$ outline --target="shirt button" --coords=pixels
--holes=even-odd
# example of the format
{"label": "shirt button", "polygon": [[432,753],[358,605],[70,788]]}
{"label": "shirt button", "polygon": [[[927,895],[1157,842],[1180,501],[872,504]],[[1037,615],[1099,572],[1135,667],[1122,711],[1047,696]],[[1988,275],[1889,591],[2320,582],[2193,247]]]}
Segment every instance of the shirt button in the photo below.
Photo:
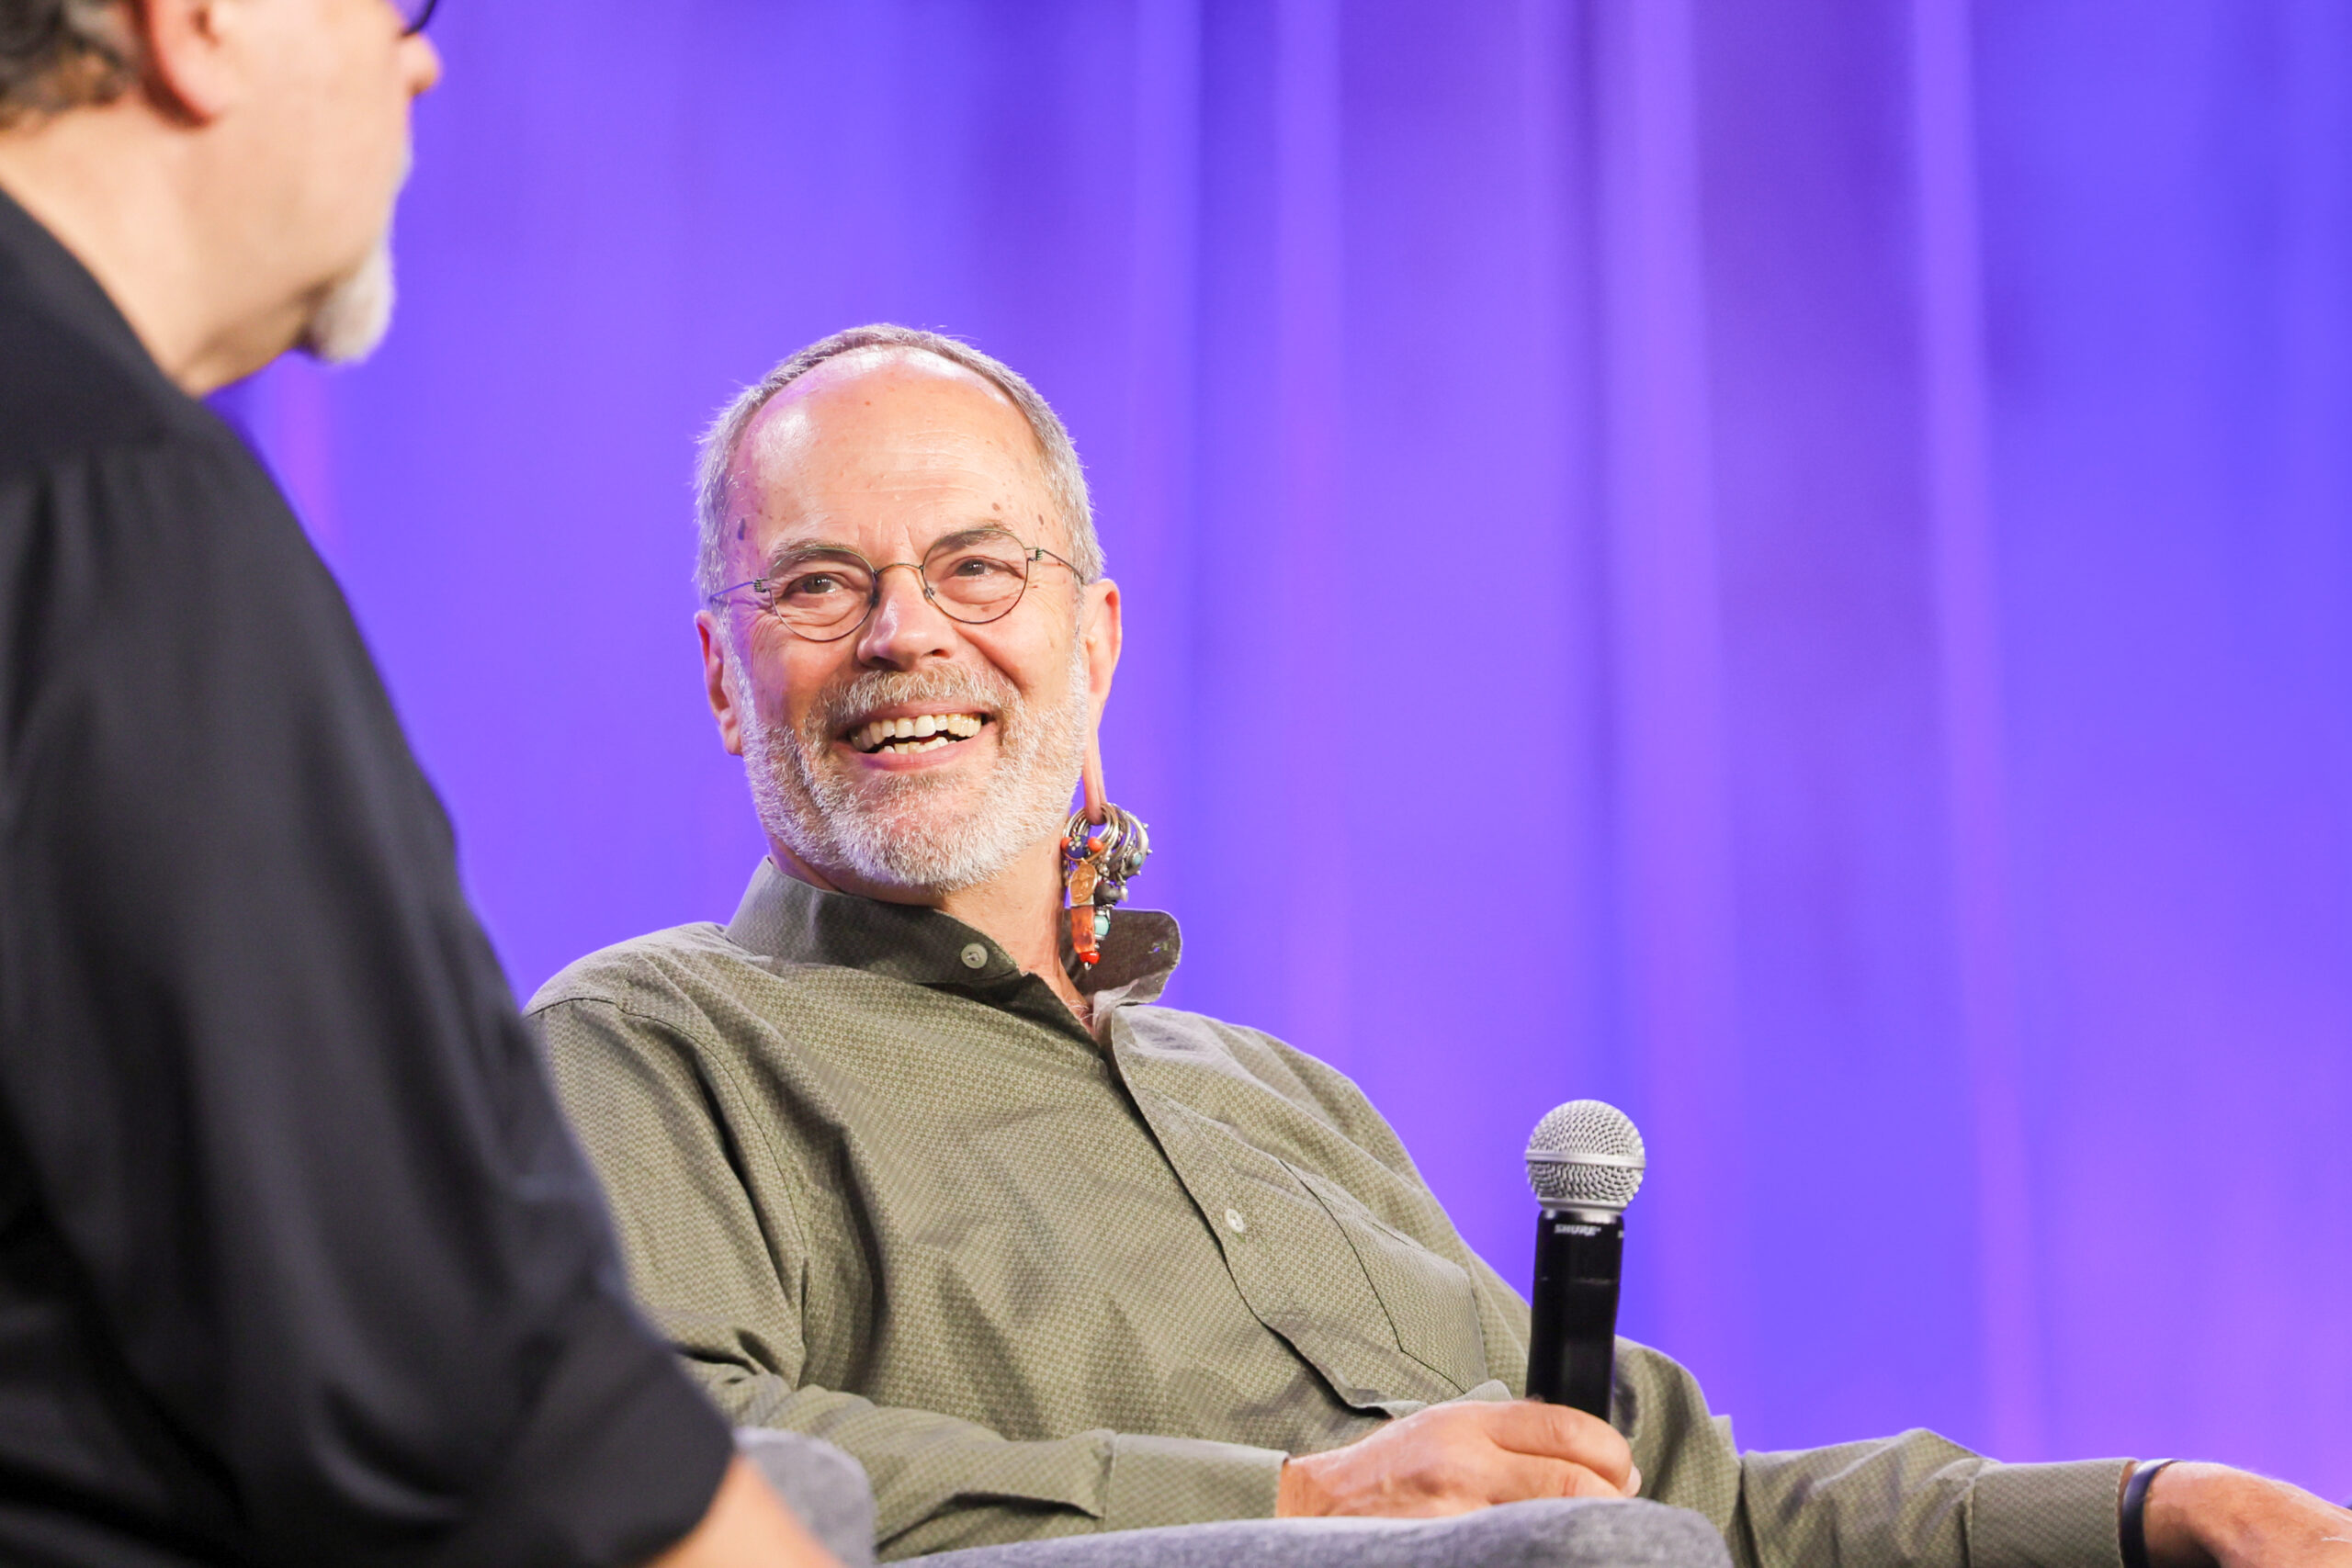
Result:
{"label": "shirt button", "polygon": [[977,970],[985,967],[989,961],[988,950],[983,943],[974,942],[965,946],[960,953],[961,962],[968,968]]}
{"label": "shirt button", "polygon": [[1229,1227],[1238,1234],[1247,1232],[1247,1221],[1238,1209],[1228,1207],[1225,1212],[1225,1219]]}

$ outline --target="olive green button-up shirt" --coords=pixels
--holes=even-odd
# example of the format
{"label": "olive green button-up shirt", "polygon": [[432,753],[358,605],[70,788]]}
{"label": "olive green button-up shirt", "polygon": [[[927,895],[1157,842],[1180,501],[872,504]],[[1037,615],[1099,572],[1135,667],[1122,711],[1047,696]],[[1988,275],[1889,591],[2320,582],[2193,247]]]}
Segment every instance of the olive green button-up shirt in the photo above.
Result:
{"label": "olive green button-up shirt", "polygon": [[[1523,1386],[1529,1309],[1461,1240],[1388,1125],[1341,1073],[1262,1033],[1153,1004],[1179,956],[1175,922],[1148,910],[1121,912],[1091,977],[1094,1032],[982,933],[938,912],[816,891],[762,864],[732,922],[662,931],[588,956],[550,981],[533,1002],[561,1096],[606,1187],[638,1294],[691,1370],[737,1423],[808,1431],[849,1450],[872,1476],[886,1558],[1054,1535],[1271,1515],[1283,1457],[1337,1447],[1429,1402],[1514,1396]],[[2120,1461],[2003,1467],[1925,1432],[1822,1450],[1741,1455],[1688,1374],[1660,1353],[1623,1343],[1617,1411],[1652,1498],[1707,1514],[1744,1567],[2114,1568]]]}

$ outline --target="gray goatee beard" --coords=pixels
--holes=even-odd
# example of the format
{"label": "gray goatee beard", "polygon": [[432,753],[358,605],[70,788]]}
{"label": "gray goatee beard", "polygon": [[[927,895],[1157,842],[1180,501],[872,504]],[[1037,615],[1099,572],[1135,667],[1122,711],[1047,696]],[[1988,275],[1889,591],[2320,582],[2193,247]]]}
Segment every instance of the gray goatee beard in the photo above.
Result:
{"label": "gray goatee beard", "polygon": [[321,300],[304,327],[297,346],[323,364],[345,365],[363,360],[379,346],[389,331],[395,294],[389,233],[380,238],[361,265],[333,287]]}
{"label": "gray goatee beard", "polygon": [[[729,681],[740,713],[747,776],[763,828],[803,863],[830,876],[839,872],[869,885],[930,895],[957,892],[992,880],[1042,839],[1062,833],[1090,739],[1088,670],[1083,644],[1074,644],[1064,693],[1050,705],[1028,703],[1002,675],[953,665],[910,672],[867,671],[828,693],[816,704],[800,731],[765,722],[734,680],[741,660],[730,660]],[[999,755],[989,776],[977,782],[961,771],[854,776],[832,757],[831,744],[855,718],[877,707],[902,702],[993,713]]]}

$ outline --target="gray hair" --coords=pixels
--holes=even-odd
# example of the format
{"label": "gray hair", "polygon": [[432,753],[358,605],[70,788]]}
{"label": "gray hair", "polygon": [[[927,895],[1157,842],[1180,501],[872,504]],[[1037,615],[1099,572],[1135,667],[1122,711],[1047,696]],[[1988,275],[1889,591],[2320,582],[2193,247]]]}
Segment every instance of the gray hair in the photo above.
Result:
{"label": "gray hair", "polygon": [[122,0],[0,0],[0,128],[25,118],[56,113],[85,104],[107,102],[136,84],[144,62]]}
{"label": "gray hair", "polygon": [[1103,562],[1082,467],[1066,427],[1048,404],[1023,377],[1003,363],[961,341],[941,333],[888,324],[872,324],[840,332],[801,349],[739,394],[718,416],[700,441],[695,484],[699,542],[695,574],[697,589],[706,598],[727,586],[726,515],[731,468],[742,436],[762,408],[783,389],[829,360],[866,348],[895,348],[926,353],[973,372],[1001,390],[1024,416],[1040,449],[1047,487],[1063,518],[1073,567],[1083,582],[1102,577]]}

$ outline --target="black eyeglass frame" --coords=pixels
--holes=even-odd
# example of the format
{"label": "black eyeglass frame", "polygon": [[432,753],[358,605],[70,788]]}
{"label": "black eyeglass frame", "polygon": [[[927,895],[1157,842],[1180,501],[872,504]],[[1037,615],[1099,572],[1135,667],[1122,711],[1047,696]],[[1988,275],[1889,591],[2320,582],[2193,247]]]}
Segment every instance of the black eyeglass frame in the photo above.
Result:
{"label": "black eyeglass frame", "polygon": [[437,9],[440,0],[424,0],[424,4],[413,21],[410,22],[403,31],[402,37],[413,37],[423,32]]}
{"label": "black eyeglass frame", "polygon": [[[1009,615],[1025,598],[1037,561],[1047,558],[1069,569],[1075,582],[1085,581],[1076,565],[1048,548],[1023,545],[1016,536],[1000,528],[949,535],[933,545],[921,561],[895,561],[876,564],[852,547],[830,546],[816,547],[789,558],[790,563],[831,556],[854,561],[865,567],[870,577],[865,610],[828,635],[814,635],[776,615],[778,620],[793,636],[820,644],[839,641],[855,634],[873,617],[882,597],[883,573],[900,566],[913,570],[926,601],[949,619],[965,626],[989,625]],[[1019,547],[1023,567],[1022,587],[999,611],[975,619],[959,614],[939,598],[925,570],[930,559],[943,550],[968,546],[978,536],[997,533]],[[775,615],[772,602],[767,602],[768,586],[781,572],[774,568],[768,574],[727,587],[708,596],[707,603],[718,606],[732,603],[734,595],[748,589],[761,597],[757,608],[763,614]]]}

